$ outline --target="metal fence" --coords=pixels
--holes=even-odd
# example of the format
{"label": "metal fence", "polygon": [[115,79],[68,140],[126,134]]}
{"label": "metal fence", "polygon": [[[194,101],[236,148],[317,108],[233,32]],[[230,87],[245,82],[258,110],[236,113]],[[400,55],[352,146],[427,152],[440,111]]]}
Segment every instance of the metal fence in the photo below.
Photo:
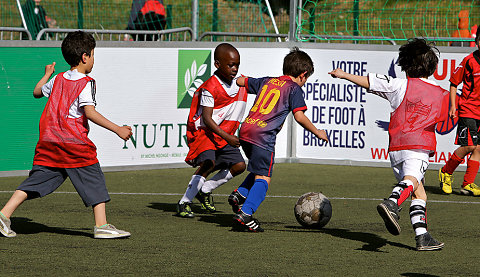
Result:
{"label": "metal fence", "polygon": [[[99,40],[150,40],[165,41],[206,40],[245,41],[249,42],[302,41],[321,43],[341,42],[346,43],[395,44],[402,43],[411,37],[427,37],[437,41],[439,45],[448,45],[452,42],[457,41],[464,43],[473,41],[472,35],[473,27],[480,22],[480,1],[454,0],[449,1],[433,0],[426,1],[416,0],[224,0],[164,0],[165,20],[163,30],[153,29],[154,24],[145,24],[149,28],[140,30],[130,28],[132,21],[132,2],[136,0],[0,0],[0,40],[59,40],[65,35],[60,30],[96,30]],[[191,28],[186,33],[183,28]]]}

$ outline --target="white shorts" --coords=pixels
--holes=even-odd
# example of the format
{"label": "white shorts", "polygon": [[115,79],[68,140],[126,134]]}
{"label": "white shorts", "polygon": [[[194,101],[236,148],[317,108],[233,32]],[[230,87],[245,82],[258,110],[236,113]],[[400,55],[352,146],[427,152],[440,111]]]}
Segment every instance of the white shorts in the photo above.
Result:
{"label": "white shorts", "polygon": [[421,183],[429,164],[428,158],[426,159],[419,159],[413,158],[415,159],[408,159],[404,161],[393,166],[392,167],[395,177],[399,183],[407,175],[415,177],[419,183]]}

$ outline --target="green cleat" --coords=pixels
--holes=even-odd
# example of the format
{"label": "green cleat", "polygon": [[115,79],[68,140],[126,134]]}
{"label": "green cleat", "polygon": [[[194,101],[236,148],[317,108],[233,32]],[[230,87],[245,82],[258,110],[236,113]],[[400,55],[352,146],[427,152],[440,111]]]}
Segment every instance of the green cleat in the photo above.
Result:
{"label": "green cleat", "polygon": [[213,196],[212,198],[211,192],[207,193],[205,193],[200,190],[199,191],[195,197],[196,198],[199,200],[202,206],[202,208],[210,212],[216,212],[216,209],[214,205]]}
{"label": "green cleat", "polygon": [[177,216],[185,218],[192,218],[195,216],[190,207],[191,203],[187,202],[178,202],[176,209],[177,209]]}

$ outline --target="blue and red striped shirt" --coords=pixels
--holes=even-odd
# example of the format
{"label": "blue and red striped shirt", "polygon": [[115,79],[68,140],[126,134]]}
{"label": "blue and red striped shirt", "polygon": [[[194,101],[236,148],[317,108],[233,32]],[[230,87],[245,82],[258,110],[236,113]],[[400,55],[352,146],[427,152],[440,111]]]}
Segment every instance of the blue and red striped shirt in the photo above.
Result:
{"label": "blue and red striped shirt", "polygon": [[251,109],[240,130],[240,139],[272,152],[275,150],[276,137],[290,111],[294,113],[298,111],[303,111],[307,109],[303,96],[303,91],[299,85],[291,80],[289,76],[283,76],[279,77],[246,78],[245,85],[248,93],[256,94],[255,104]]}

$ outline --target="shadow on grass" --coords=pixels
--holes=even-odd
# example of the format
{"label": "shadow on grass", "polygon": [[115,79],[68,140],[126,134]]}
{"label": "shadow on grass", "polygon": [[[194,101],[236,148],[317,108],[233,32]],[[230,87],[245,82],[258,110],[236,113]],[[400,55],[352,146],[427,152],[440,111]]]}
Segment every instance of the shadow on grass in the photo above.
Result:
{"label": "shadow on grass", "polygon": [[[426,192],[429,193],[441,195],[447,196],[449,195],[445,193],[441,190],[440,186],[424,186]],[[463,195],[459,190],[455,190],[455,189],[452,185],[453,189],[452,195]]]}
{"label": "shadow on grass", "polygon": [[52,233],[65,235],[78,236],[92,237],[93,232],[85,232],[79,230],[91,230],[86,228],[78,229],[69,229],[57,227],[50,227],[43,224],[37,223],[28,218],[18,217],[12,217],[11,222],[12,220],[12,229],[18,234],[27,234],[48,233]]}
{"label": "shadow on grass", "polygon": [[199,221],[201,221],[209,223],[213,223],[218,225],[218,227],[227,227],[231,228],[233,224],[233,215],[231,214],[217,213],[213,213],[207,215],[205,214],[197,216],[199,217]]}
{"label": "shadow on grass", "polygon": [[357,250],[377,252],[384,252],[380,248],[388,244],[389,245],[410,250],[416,250],[415,248],[401,243],[391,242],[386,239],[374,234],[361,232],[353,232],[349,230],[345,229],[330,229],[326,228],[320,229],[309,229],[304,227],[298,226],[284,226],[289,229],[290,229],[294,232],[315,232],[324,233],[333,236],[341,238],[353,240],[362,242],[366,243],[361,248],[355,249]]}
{"label": "shadow on grass", "polygon": [[[217,224],[220,227],[232,227],[232,221],[233,215],[224,213],[220,211],[214,212],[216,213],[211,213],[201,208],[200,205],[193,204],[191,206],[192,210],[195,214],[195,219],[196,217],[200,221]],[[172,213],[172,216],[176,216],[176,204],[170,203],[159,203],[155,202],[146,207],[154,209]]]}

